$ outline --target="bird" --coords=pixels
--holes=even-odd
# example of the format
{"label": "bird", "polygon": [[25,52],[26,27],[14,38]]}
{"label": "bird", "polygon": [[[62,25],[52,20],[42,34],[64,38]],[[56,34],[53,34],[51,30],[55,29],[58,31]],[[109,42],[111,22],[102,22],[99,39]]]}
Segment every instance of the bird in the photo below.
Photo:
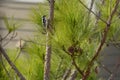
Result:
{"label": "bird", "polygon": [[43,15],[42,17],[42,21],[43,27],[46,27],[47,25],[46,15]]}

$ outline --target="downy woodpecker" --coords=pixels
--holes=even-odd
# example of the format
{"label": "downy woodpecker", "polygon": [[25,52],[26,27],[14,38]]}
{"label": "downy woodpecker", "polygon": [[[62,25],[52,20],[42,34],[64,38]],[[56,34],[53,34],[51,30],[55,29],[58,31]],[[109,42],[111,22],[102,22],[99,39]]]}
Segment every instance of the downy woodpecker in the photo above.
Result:
{"label": "downy woodpecker", "polygon": [[43,15],[42,19],[42,23],[45,28],[47,25],[46,15]]}

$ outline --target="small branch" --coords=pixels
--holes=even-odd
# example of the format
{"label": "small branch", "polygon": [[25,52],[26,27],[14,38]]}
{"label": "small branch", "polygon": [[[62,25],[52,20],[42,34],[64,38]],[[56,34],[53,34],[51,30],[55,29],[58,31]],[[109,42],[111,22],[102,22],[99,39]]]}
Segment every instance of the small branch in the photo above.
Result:
{"label": "small branch", "polygon": [[70,57],[71,55],[72,61],[72,63],[81,75],[84,76],[83,72],[78,66],[75,61],[74,55],[73,57],[68,51],[67,52],[64,46],[63,44],[63,48],[62,46],[64,52],[68,54]]}
{"label": "small branch", "polygon": [[78,1],[88,10],[97,17],[103,22],[106,24],[108,23],[100,17],[93,11],[88,8],[81,0]]}
{"label": "small branch", "polygon": [[90,17],[90,15],[94,5],[94,1],[96,0],[91,0],[90,6],[87,19],[86,23],[86,27],[88,27],[90,20],[91,15]]}
{"label": "small branch", "polygon": [[0,44],[0,52],[5,58],[9,64],[16,73],[20,79],[21,80],[27,80],[25,78],[19,71],[16,67],[12,62],[5,51]]}
{"label": "small branch", "polygon": [[91,2],[89,10],[89,15],[90,15],[92,8],[93,10],[94,2],[96,0],[91,0]]}
{"label": "small branch", "polygon": [[66,50],[64,44],[62,47],[62,50],[70,56],[72,55]]}
{"label": "small branch", "polygon": [[0,34],[0,45],[1,45],[4,39],[8,37],[10,33],[8,32],[3,38]]}
{"label": "small branch", "polygon": [[10,79],[11,80],[12,80],[10,75],[7,69],[6,68],[5,64],[3,62],[2,58],[2,54],[0,52],[0,59],[3,67],[6,73]]}
{"label": "small branch", "polygon": [[[95,26],[96,28],[99,20],[98,16],[97,18],[96,16]],[[101,15],[101,12],[99,10],[97,14],[100,18]]]}
{"label": "small branch", "polygon": [[14,64],[16,61],[20,56],[22,48],[20,48],[19,50],[18,48],[18,52],[17,55],[14,60]]}
{"label": "small branch", "polygon": [[7,33],[4,37],[0,39],[1,43],[5,38],[7,38],[10,33]]}
{"label": "small branch", "polygon": [[84,72],[79,68],[75,61],[74,56],[71,56],[72,60],[72,63],[75,67],[78,72],[83,76],[84,76]]}
{"label": "small branch", "polygon": [[[88,69],[87,67],[86,72],[89,72],[94,62],[97,58],[106,40],[109,29],[110,28],[112,19],[117,9],[119,4],[119,0],[116,0],[116,2],[115,6],[112,11],[107,21],[106,27],[105,27],[104,31],[103,38],[95,54],[91,60],[88,65]],[[89,76],[87,75],[86,75],[87,77]],[[86,80],[86,79],[85,78],[85,80]]]}
{"label": "small branch", "polygon": [[9,42],[17,36],[17,32],[16,35],[14,31],[12,35],[10,38],[7,42],[2,45],[2,46],[6,46]]}
{"label": "small branch", "polygon": [[[96,17],[95,26],[97,26],[99,19],[100,16],[101,18],[101,11],[99,9],[97,13],[98,17]],[[101,2],[101,6],[103,6],[105,1],[106,0],[102,0]]]}
{"label": "small branch", "polygon": [[26,44],[26,42],[24,40],[20,39],[17,43],[16,45],[17,49],[17,54],[15,58],[14,62],[15,64],[15,62],[20,56],[20,55]]}

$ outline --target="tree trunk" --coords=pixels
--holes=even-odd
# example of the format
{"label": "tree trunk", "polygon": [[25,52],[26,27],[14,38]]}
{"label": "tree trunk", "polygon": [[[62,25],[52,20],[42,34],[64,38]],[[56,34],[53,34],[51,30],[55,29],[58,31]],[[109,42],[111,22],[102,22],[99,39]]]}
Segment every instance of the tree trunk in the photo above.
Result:
{"label": "tree trunk", "polygon": [[50,71],[50,65],[51,61],[50,63],[51,59],[51,52],[52,54],[51,45],[51,33],[53,28],[53,24],[54,12],[54,0],[49,0],[50,5],[49,18],[47,24],[48,22],[47,26],[47,30],[46,39],[46,52],[45,57],[44,70],[44,80],[51,80],[49,79]]}
{"label": "tree trunk", "polygon": [[50,34],[51,33],[47,32],[46,39],[47,43],[46,41],[46,52],[45,57],[44,70],[44,80],[49,80],[50,69],[50,65],[51,61],[50,63],[51,57],[51,45],[50,38]]}

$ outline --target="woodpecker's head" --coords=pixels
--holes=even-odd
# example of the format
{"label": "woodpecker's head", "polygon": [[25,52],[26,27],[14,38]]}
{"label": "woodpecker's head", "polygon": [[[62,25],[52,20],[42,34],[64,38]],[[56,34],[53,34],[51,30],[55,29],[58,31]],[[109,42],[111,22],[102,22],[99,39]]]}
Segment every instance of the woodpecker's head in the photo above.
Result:
{"label": "woodpecker's head", "polygon": [[47,17],[45,16],[47,15],[43,15],[43,18]]}

